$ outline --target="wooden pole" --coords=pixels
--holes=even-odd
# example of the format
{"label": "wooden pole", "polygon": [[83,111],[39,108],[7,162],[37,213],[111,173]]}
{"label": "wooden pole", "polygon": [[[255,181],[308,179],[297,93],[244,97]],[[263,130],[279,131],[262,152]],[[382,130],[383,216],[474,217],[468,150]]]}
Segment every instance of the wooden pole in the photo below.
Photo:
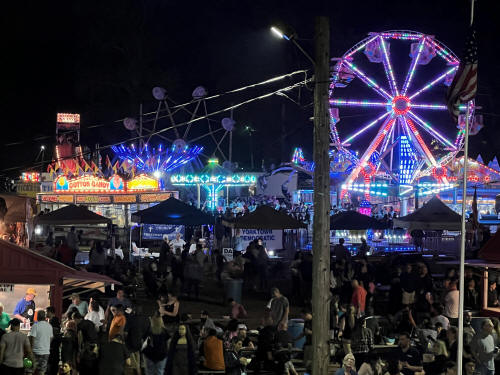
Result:
{"label": "wooden pole", "polygon": [[312,371],[313,375],[327,375],[329,362],[329,298],[330,260],[329,233],[330,183],[329,172],[329,113],[328,106],[329,84],[329,50],[330,36],[329,17],[320,16],[315,19],[315,78],[314,101],[314,160],[315,164],[314,179],[314,209],[313,232],[313,282],[312,301],[313,327],[312,344],[313,348]]}

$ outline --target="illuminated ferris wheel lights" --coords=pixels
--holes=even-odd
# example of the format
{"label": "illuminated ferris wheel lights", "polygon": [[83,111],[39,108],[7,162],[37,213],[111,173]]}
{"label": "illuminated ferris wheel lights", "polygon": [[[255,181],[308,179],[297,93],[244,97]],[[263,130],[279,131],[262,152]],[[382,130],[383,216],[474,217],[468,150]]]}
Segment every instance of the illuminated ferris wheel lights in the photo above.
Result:
{"label": "illuminated ferris wheel lights", "polygon": [[[397,134],[406,137],[407,148],[400,147],[400,159],[397,165],[399,177],[395,177],[402,185],[410,183],[419,176],[425,175],[426,171],[421,170],[425,163],[431,168],[439,165],[423,138],[422,129],[450,149],[449,155],[456,153],[461,144],[462,135],[459,131],[454,145],[429,123],[425,121],[414,112],[420,109],[425,110],[447,110],[447,106],[439,103],[413,103],[414,98],[441,83],[449,85],[458,67],[458,60],[450,50],[431,36],[411,31],[389,31],[380,33],[370,33],[367,39],[357,44],[337,63],[335,73],[345,64],[343,69],[356,77],[367,86],[386,99],[385,103],[378,101],[332,98],[329,104],[340,107],[359,107],[364,108],[385,107],[385,115],[391,114],[387,117],[381,116],[357,131],[343,142],[339,138],[337,126],[338,120],[332,124],[332,135],[342,147],[338,150],[350,155],[350,151],[343,148],[357,137],[374,126],[379,121],[383,121],[377,133],[360,158],[350,159],[354,164],[346,180],[350,185],[362,175],[367,183],[381,165],[380,157],[388,157],[386,150],[397,129],[402,130]],[[398,87],[395,77],[397,72],[392,65],[388,39],[403,40],[410,41],[410,64],[403,81],[402,87]],[[421,66],[427,65],[436,55],[447,65],[439,75],[407,94]],[[359,59],[360,55],[373,63],[382,63],[387,83],[380,85],[373,79],[371,68],[358,68],[362,63]],[[339,74],[334,74],[332,89],[346,86],[336,85],[337,80],[343,82]],[[370,187],[356,188],[367,194],[372,193]],[[364,53],[354,55],[365,47]],[[439,163],[445,158],[441,157]]]}
{"label": "illuminated ferris wheel lights", "polygon": [[419,45],[417,55],[412,61],[412,63],[409,71],[407,75],[403,86],[402,93],[403,96],[406,95],[407,89],[408,89],[412,79],[414,75],[415,70],[423,50],[425,39],[425,37],[423,37]]}
{"label": "illuminated ferris wheel lights", "polygon": [[351,106],[372,107],[383,107],[387,106],[387,102],[375,102],[367,100],[352,100],[336,99],[332,99],[328,102],[332,105],[343,106]]}
{"label": "illuminated ferris wheel lights", "polygon": [[437,54],[449,63],[457,64],[458,66],[459,62],[458,59],[451,54],[446,50],[438,43],[434,40],[434,39],[430,38],[425,42],[427,43],[431,46],[435,48]]}
{"label": "illuminated ferris wheel lights", "polygon": [[393,98],[392,103],[392,109],[396,115],[405,115],[411,108],[411,106],[410,101],[408,97],[402,95],[398,95]]}
{"label": "illuminated ferris wheel lights", "polygon": [[365,131],[370,128],[378,122],[389,114],[389,112],[385,112],[387,113],[384,113],[376,119],[368,124],[360,130],[346,139],[346,140],[341,143],[343,147],[344,146],[347,146],[352,140]]}
{"label": "illuminated ferris wheel lights", "polygon": [[384,58],[383,61],[384,69],[390,85],[393,95],[395,94],[397,97],[399,94],[393,70],[390,62],[389,57],[386,46],[385,45],[384,39],[380,36],[380,44],[382,48]]}
{"label": "illuminated ferris wheel lights", "polygon": [[347,54],[346,54],[344,58],[350,58],[350,57],[364,48],[370,43],[374,41],[378,36],[379,35],[376,35],[371,38],[370,38],[366,41],[362,43],[358,46],[356,47]]}
{"label": "illuminated ferris wheel lights", "polygon": [[453,144],[440,133],[436,130],[428,123],[422,119],[412,111],[408,111],[409,115],[418,123],[426,129],[439,140],[443,143],[453,148],[455,147]]}
{"label": "illuminated ferris wheel lights", "polygon": [[380,95],[386,98],[387,99],[391,99],[392,96],[389,94],[382,88],[372,79],[370,78],[352,63],[346,60],[345,61],[345,62],[352,71],[366,84],[370,87],[374,89]]}
{"label": "illuminated ferris wheel lights", "polygon": [[432,81],[423,86],[423,87],[410,96],[409,97],[410,100],[414,99],[415,97],[419,95],[423,92],[431,88],[449,75],[454,73],[458,68],[458,65],[451,68],[447,71],[436,78]]}

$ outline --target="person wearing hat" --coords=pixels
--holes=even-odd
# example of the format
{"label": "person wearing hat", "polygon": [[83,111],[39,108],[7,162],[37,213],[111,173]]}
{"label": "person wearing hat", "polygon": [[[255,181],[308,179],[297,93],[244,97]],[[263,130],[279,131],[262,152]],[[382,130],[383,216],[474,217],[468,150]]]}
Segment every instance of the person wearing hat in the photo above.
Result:
{"label": "person wearing hat", "polygon": [[24,374],[24,366],[23,359],[26,357],[34,362],[34,358],[28,336],[20,332],[20,328],[21,320],[15,318],[10,321],[11,332],[4,334],[0,340],[0,373],[3,375],[17,374],[21,375]]}
{"label": "person wearing hat", "polygon": [[35,305],[34,299],[37,294],[34,288],[28,288],[25,295],[17,304],[15,308],[13,313],[14,317],[18,319],[23,323],[25,323],[29,320],[32,325],[34,321]]}
{"label": "person wearing hat", "polygon": [[63,314],[67,317],[69,317],[69,313],[72,312],[73,308],[77,308],[81,316],[85,316],[88,312],[88,303],[85,301],[81,300],[79,295],[75,293],[73,293],[70,298],[71,302],[72,302],[69,306],[65,314]]}
{"label": "person wearing hat", "polygon": [[202,337],[206,337],[210,329],[212,329],[216,330],[216,328],[215,324],[208,311],[207,310],[203,310],[200,315],[200,325],[201,323],[200,329],[200,333]]}

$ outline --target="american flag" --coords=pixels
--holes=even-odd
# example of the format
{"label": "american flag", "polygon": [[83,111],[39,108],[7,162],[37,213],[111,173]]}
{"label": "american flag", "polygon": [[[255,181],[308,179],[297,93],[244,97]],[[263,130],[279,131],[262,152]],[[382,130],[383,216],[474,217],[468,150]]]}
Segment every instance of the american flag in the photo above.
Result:
{"label": "american flag", "polygon": [[456,122],[460,113],[459,109],[459,105],[464,104],[471,100],[475,97],[477,90],[477,76],[478,54],[478,49],[475,30],[472,27],[466,40],[464,53],[457,72],[448,90],[446,99],[448,108],[448,110]]}

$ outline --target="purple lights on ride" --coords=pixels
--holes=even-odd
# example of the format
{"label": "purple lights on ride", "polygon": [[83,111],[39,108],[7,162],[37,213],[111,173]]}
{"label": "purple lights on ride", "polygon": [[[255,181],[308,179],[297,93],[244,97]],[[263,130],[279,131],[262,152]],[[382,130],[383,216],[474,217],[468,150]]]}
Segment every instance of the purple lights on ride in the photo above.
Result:
{"label": "purple lights on ride", "polygon": [[203,150],[203,147],[195,146],[189,146],[179,147],[175,145],[169,148],[164,149],[162,145],[156,148],[150,148],[147,143],[141,149],[132,144],[129,148],[123,145],[113,146],[112,149],[118,159],[123,162],[126,161],[134,165],[137,172],[150,173],[159,173],[172,171],[196,159]]}
{"label": "purple lights on ride", "polygon": [[[370,33],[368,38],[356,45],[335,61],[331,86],[330,105],[339,111],[339,115],[335,122],[331,124],[333,145],[339,153],[353,155],[347,147],[365,148],[355,160],[345,181],[348,185],[361,178],[367,183],[367,175],[360,173],[365,170],[372,155],[376,153],[381,156],[371,168],[375,168],[374,173],[370,173],[370,180],[382,175],[385,179],[389,178],[396,184],[412,185],[415,180],[428,174],[428,169],[440,165],[458,152],[462,145],[463,138],[459,131],[454,142],[446,137],[419,112],[428,111],[447,111],[445,100],[445,88],[436,96],[439,86],[449,85],[458,68],[459,60],[448,48],[432,36],[410,31],[389,31],[377,33]],[[351,112],[358,110],[361,116],[366,116],[365,111],[375,112],[373,120],[362,123],[349,136],[342,126],[342,108],[352,108],[348,117],[357,117]],[[381,99],[377,100],[359,97],[361,90],[343,97],[342,89],[355,82],[356,78]],[[364,133],[368,134],[376,124],[379,128],[378,132],[370,136],[372,140],[367,147],[356,144]],[[410,60],[408,64],[402,64],[397,51],[406,47]],[[436,153],[435,148],[429,146],[431,139],[435,139],[442,145],[440,153]],[[376,72],[377,65],[382,67],[386,83],[380,82],[382,75]],[[400,147],[403,139],[405,151],[393,153],[392,149],[396,146]],[[433,101],[438,97],[443,97],[443,102],[424,102],[426,97],[431,97]],[[398,56],[397,60],[404,70],[393,64],[397,59],[391,59],[391,53]],[[426,82],[419,77],[419,72],[432,79]],[[398,77],[405,71],[404,79],[398,82]],[[446,149],[446,155],[442,155],[442,149]],[[379,107],[382,113],[375,113]],[[392,159],[394,154],[398,155],[397,159]],[[405,154],[409,159],[401,158]],[[434,59],[440,60],[429,64]],[[450,124],[449,129],[456,128]]]}

